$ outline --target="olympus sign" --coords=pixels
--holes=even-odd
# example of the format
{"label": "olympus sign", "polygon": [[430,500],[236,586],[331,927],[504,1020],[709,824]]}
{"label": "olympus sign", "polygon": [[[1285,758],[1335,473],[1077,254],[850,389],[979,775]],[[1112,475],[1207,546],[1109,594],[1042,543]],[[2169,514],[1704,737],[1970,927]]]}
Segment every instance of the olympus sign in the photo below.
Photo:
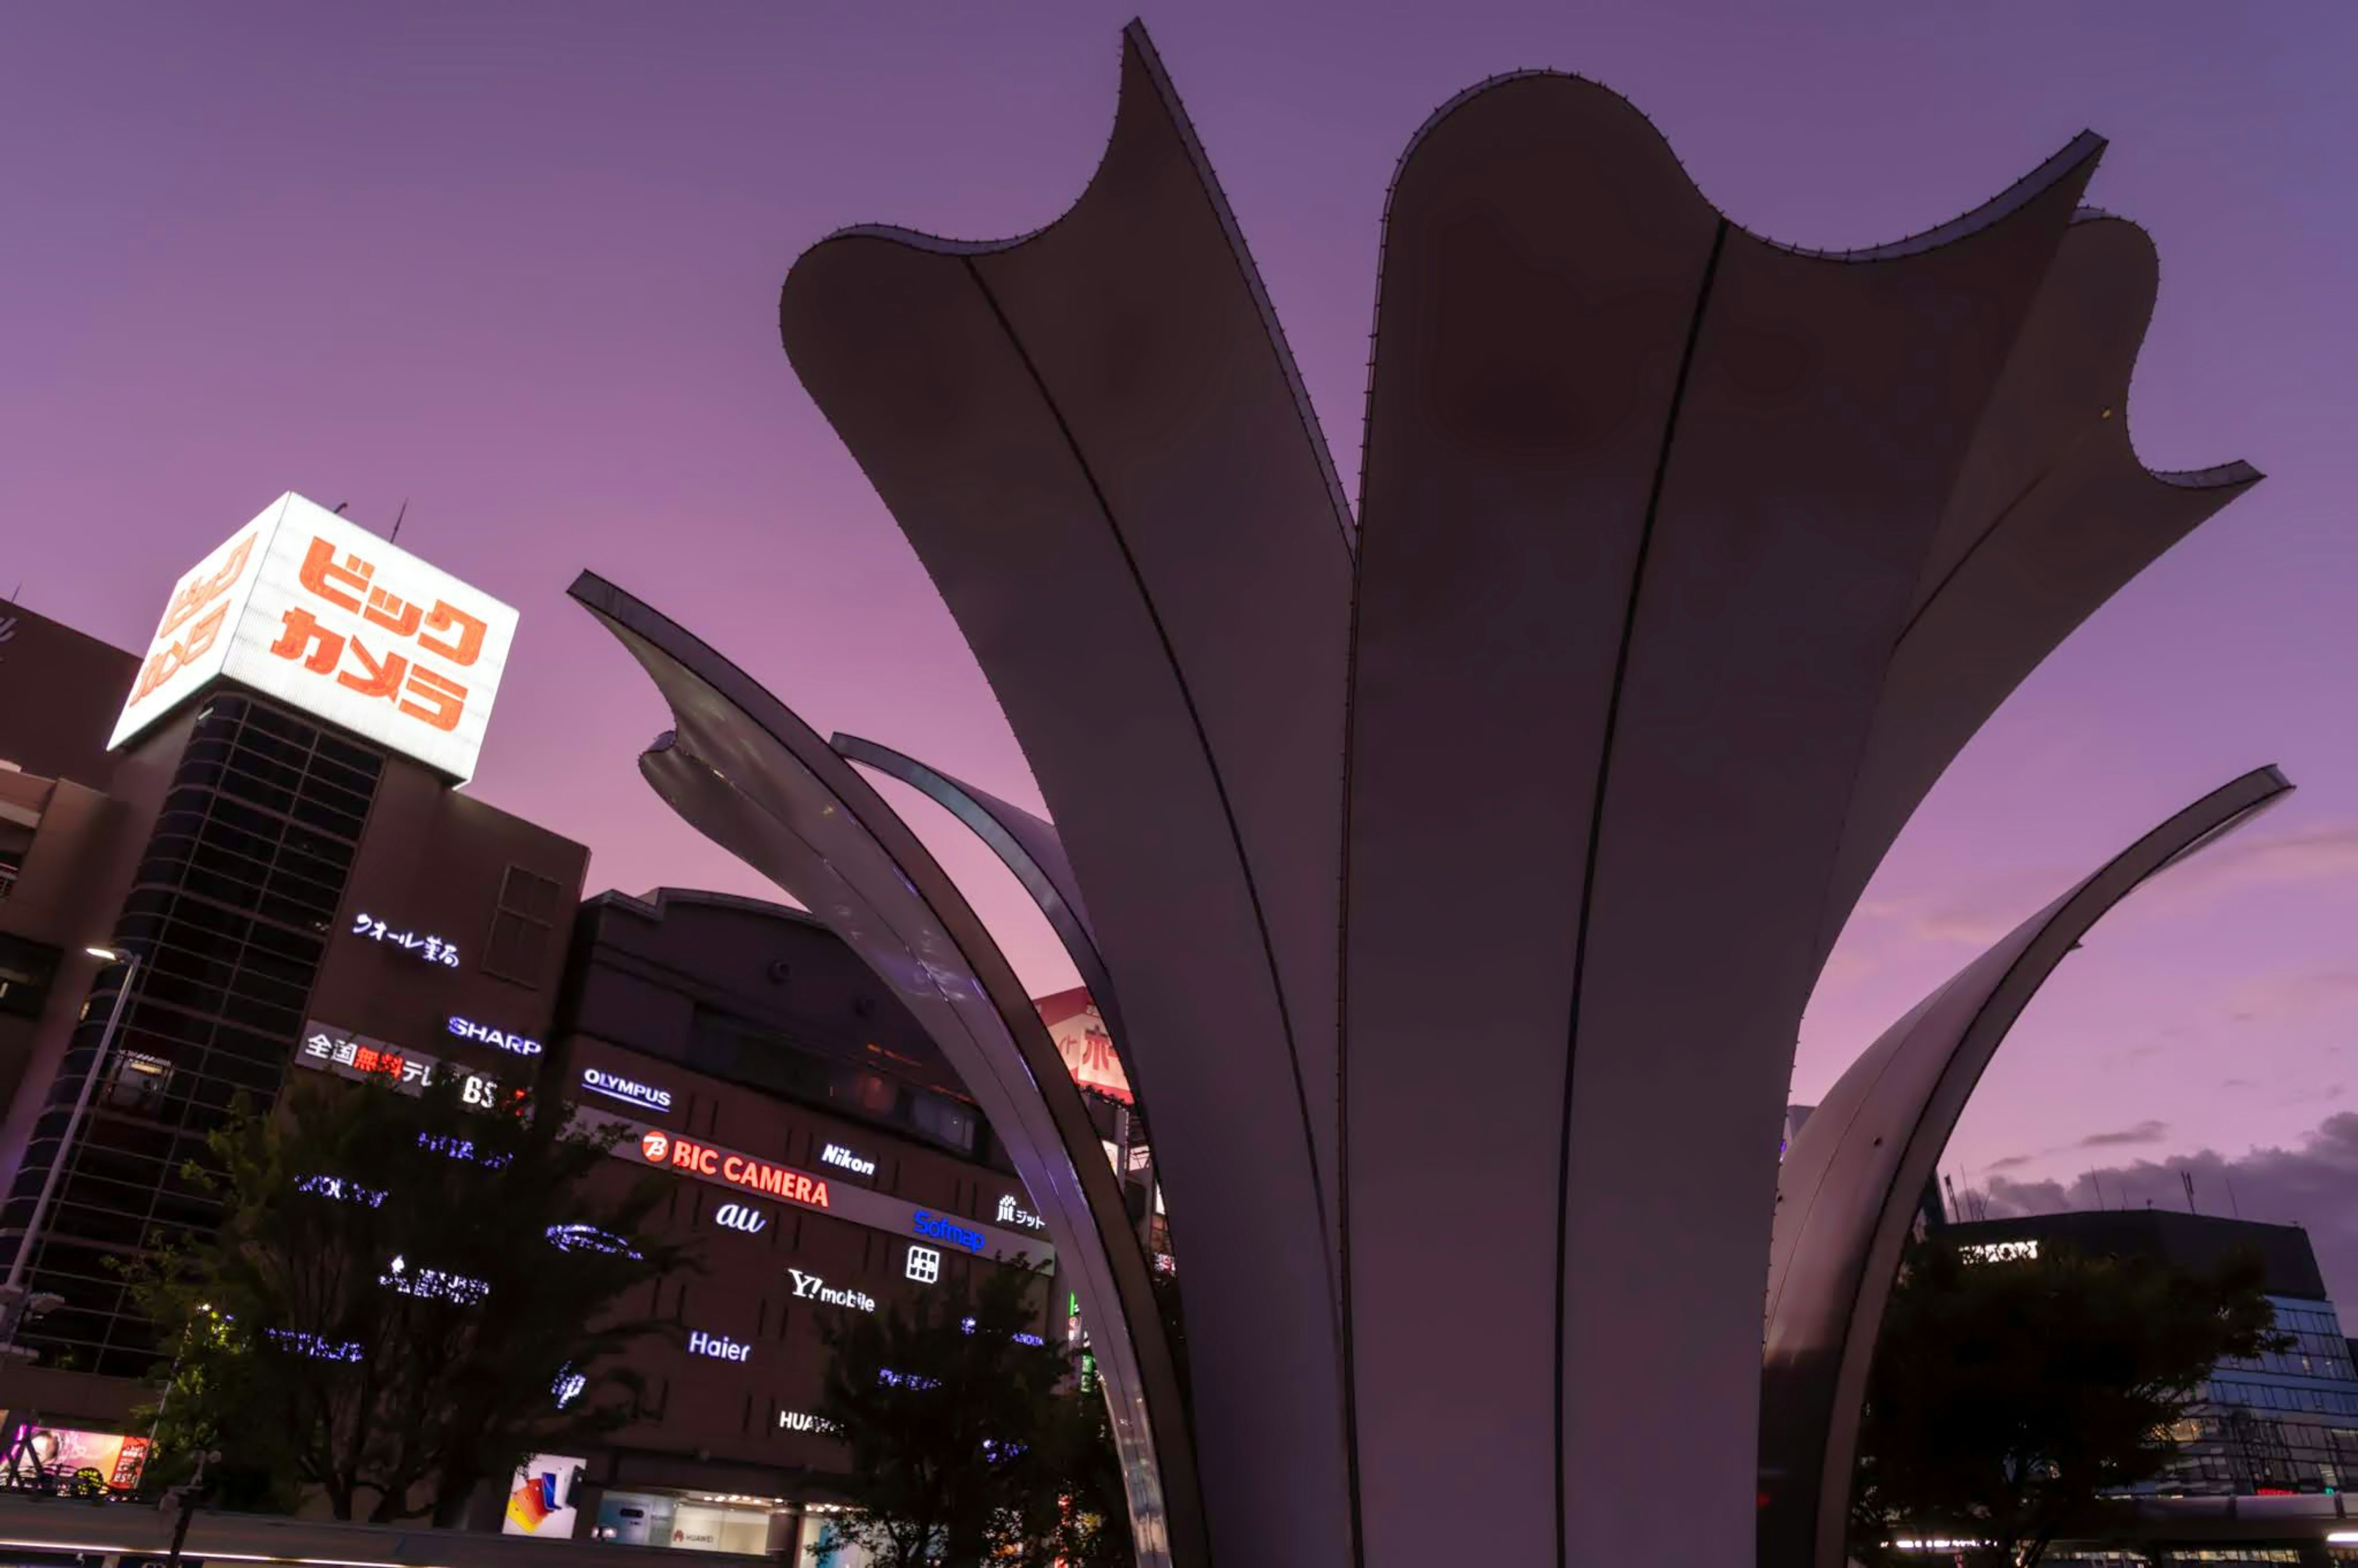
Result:
{"label": "olympus sign", "polygon": [[670,1091],[595,1067],[588,1067],[581,1073],[581,1084],[586,1088],[644,1108],[660,1112],[669,1111],[674,1098]]}
{"label": "olympus sign", "polygon": [[767,1216],[748,1206],[734,1202],[720,1206],[714,1217],[718,1225],[751,1235],[761,1231],[767,1224]]}
{"label": "olympus sign", "polygon": [[474,1041],[520,1055],[534,1055],[541,1054],[544,1048],[541,1043],[520,1035],[506,1033],[457,1015],[447,1018],[447,1030],[455,1037]]}
{"label": "olympus sign", "polygon": [[871,1313],[875,1312],[877,1304],[873,1298],[857,1291],[827,1287],[821,1277],[791,1268],[789,1271],[793,1278],[795,1295],[798,1298],[817,1300],[830,1304]]}

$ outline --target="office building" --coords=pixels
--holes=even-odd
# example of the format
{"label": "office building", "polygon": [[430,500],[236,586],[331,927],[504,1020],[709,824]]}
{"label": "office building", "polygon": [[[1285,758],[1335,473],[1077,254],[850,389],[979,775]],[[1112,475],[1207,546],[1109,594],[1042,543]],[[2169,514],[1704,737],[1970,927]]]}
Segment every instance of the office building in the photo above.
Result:
{"label": "office building", "polygon": [[[844,1453],[816,1421],[827,1321],[1001,1266],[1054,1267],[1041,1217],[988,1124],[916,1022],[852,951],[798,911],[750,899],[674,889],[582,899],[588,849],[461,791],[483,740],[515,613],[341,518],[286,496],[183,577],[145,654],[118,650],[18,609],[0,646],[0,1079],[11,1104],[0,1141],[0,1252],[24,1294],[59,1298],[14,1333],[31,1358],[0,1368],[0,1407],[51,1426],[124,1433],[129,1410],[151,1398],[156,1346],[116,1268],[158,1241],[203,1234],[219,1209],[182,1172],[238,1098],[266,1108],[297,1071],[356,1079],[373,1070],[520,1078],[628,1129],[611,1166],[618,1183],[658,1168],[677,1178],[654,1223],[698,1249],[703,1271],[662,1281],[647,1306],[679,1330],[633,1350],[648,1391],[635,1423],[581,1454],[535,1455],[531,1469],[561,1472],[564,1497],[528,1533],[758,1552],[798,1540],[804,1507],[835,1497]],[[1091,1100],[1115,1168],[1140,1172],[1132,1209],[1145,1222],[1149,1162],[1127,1107],[1105,1094]],[[1042,1340],[1082,1333],[1052,1271],[1036,1287]],[[482,1498],[476,1523],[496,1529],[504,1498]]]}
{"label": "office building", "polygon": [[2239,1252],[2257,1256],[2265,1271],[2263,1287],[2289,1347],[2255,1358],[2223,1361],[2211,1373],[2198,1411],[2174,1433],[2181,1444],[2180,1457],[2152,1490],[2166,1496],[2232,1496],[2341,1492],[2358,1476],[2358,1377],[2335,1305],[2329,1297],[2307,1233],[2299,1227],[2158,1209],[2084,1211],[1953,1225],[1942,1233],[1968,1254],[1994,1260],[2036,1257],[2039,1248],[2067,1245],[2086,1255],[2139,1255],[2193,1271],[2211,1271]]}

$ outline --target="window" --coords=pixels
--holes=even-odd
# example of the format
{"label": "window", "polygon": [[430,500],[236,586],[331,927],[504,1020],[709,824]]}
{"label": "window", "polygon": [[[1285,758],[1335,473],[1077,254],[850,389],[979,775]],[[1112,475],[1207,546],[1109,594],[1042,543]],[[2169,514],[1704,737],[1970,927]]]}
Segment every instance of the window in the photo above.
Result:
{"label": "window", "polygon": [[558,882],[511,863],[505,871],[482,965],[484,973],[536,989],[546,970],[550,940],[561,912],[563,891]]}
{"label": "window", "polygon": [[8,897],[20,875],[24,856],[24,848],[19,845],[0,840],[0,901],[5,901]]}
{"label": "window", "polygon": [[159,1109],[171,1077],[171,1065],[158,1057],[127,1051],[117,1054],[105,1096],[106,1103],[114,1108],[153,1117]]}
{"label": "window", "polygon": [[59,950],[0,933],[0,1012],[37,1018],[45,1006]]}

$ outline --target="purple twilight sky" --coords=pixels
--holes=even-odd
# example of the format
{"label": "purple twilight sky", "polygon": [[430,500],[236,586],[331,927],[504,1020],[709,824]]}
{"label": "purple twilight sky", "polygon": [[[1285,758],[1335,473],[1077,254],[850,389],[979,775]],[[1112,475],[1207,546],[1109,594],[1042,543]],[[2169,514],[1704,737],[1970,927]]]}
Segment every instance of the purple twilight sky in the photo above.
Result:
{"label": "purple twilight sky", "polygon": [[[882,220],[962,237],[1004,237],[1051,221],[1085,184],[1110,124],[1120,8],[961,4],[11,5],[0,13],[0,577],[31,608],[124,645],[143,640],[175,575],[286,488],[384,528],[407,499],[403,544],[521,608],[520,639],[474,790],[593,846],[592,886],[763,888],[660,807],[632,766],[665,714],[627,659],[561,593],[590,565],[697,628],[819,726],[866,732],[1026,804],[1038,799],[985,684],[911,552],[788,369],[774,330],[778,284],[797,253],[838,225]],[[2087,125],[2114,139],[2091,198],[2155,233],[2164,281],[2130,407],[2141,455],[2161,468],[2246,457],[2272,477],[2097,614],[1991,722],[1909,827],[1844,935],[1805,1020],[1793,1092],[1811,1099],[1895,1016],[2011,923],[2180,805],[2256,762],[2279,762],[2301,792],[2248,832],[2123,906],[2039,998],[1986,1076],[1946,1165],[1997,1204],[2057,1204],[2093,1168],[2108,1201],[2175,1203],[2190,1160],[2203,1206],[2241,1212],[2310,1225],[2346,1299],[2358,1299],[2358,746],[2351,719],[2358,633],[2357,490],[2358,124],[2348,91],[2358,10],[2346,0],[2240,7],[2139,0],[1949,5],[1465,0],[1422,6],[1190,0],[1146,16],[1229,195],[1351,481],[1382,201],[1396,155],[1433,105],[1487,74],[1536,64],[1590,74],[1631,96],[1736,222],[1782,241],[1847,247],[1921,231],[1992,195]],[[1071,979],[1043,923],[946,821],[912,809],[1041,991]]]}

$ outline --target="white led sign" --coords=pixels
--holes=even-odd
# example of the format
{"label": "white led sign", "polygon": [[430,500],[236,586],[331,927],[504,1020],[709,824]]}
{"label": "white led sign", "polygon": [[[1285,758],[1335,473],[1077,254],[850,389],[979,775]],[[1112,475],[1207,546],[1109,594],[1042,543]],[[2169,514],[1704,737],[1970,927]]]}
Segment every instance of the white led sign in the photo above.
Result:
{"label": "white led sign", "polygon": [[752,1206],[734,1202],[722,1205],[716,1212],[715,1220],[719,1226],[747,1234],[757,1234],[766,1226],[768,1216]]}
{"label": "white led sign", "polygon": [[1959,1254],[1962,1262],[1972,1263],[2036,1260],[2039,1255],[2039,1241],[2034,1238],[1971,1244],[1960,1248]]}
{"label": "white led sign", "polygon": [[752,1346],[733,1340],[724,1336],[715,1336],[701,1330],[693,1330],[689,1336],[687,1347],[691,1354],[741,1363],[749,1361]]}
{"label": "white led sign", "polygon": [[672,1108],[673,1093],[669,1090],[595,1067],[587,1067],[581,1072],[580,1082],[585,1088],[642,1108],[660,1113],[666,1112]]}
{"label": "white led sign", "polygon": [[903,1276],[909,1280],[925,1283],[936,1282],[940,1277],[941,1253],[933,1248],[912,1245],[908,1250]]}
{"label": "white led sign", "polygon": [[486,1044],[519,1055],[541,1054],[545,1047],[539,1042],[458,1016],[452,1015],[446,1019],[446,1028],[452,1036]]}
{"label": "white led sign", "polygon": [[873,1298],[859,1291],[827,1286],[822,1277],[789,1268],[794,1284],[794,1294],[800,1299],[814,1299],[831,1304],[871,1313],[877,1311],[877,1303]]}
{"label": "white led sign", "polygon": [[839,1430],[835,1423],[811,1413],[780,1409],[777,1424],[780,1430],[803,1433],[833,1433]]}
{"label": "white led sign", "polygon": [[438,936],[392,929],[386,922],[365,912],[357,912],[349,934],[399,946],[420,957],[425,961],[438,963],[448,968],[459,968],[460,960],[455,945]]}
{"label": "white led sign", "polygon": [[995,1216],[999,1223],[1013,1225],[1031,1230],[1044,1230],[1045,1223],[1042,1217],[1022,1208],[1012,1195],[1001,1196]]}
{"label": "white led sign", "polygon": [[859,1175],[871,1177],[875,1175],[878,1168],[874,1160],[866,1159],[839,1144],[829,1142],[824,1148],[819,1157],[821,1162],[846,1170]]}
{"label": "white led sign", "polygon": [[224,676],[427,764],[462,784],[471,777],[517,622],[514,610],[324,508],[289,492],[210,554],[178,581],[108,744],[116,748],[156,723],[209,679]]}

